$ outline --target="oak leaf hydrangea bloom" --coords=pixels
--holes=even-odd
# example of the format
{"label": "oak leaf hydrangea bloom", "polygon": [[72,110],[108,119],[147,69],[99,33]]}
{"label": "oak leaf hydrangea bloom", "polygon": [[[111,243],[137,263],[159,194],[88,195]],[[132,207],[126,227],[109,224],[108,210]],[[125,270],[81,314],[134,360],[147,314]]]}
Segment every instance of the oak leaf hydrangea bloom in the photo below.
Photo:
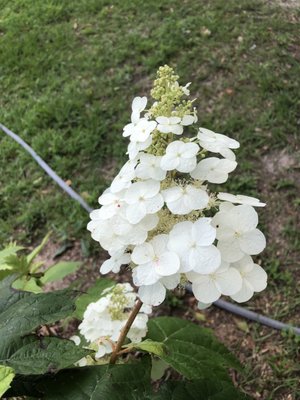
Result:
{"label": "oak leaf hydrangea bloom", "polygon": [[[160,68],[151,93],[153,102],[144,97],[136,97],[132,103],[131,121],[123,128],[123,136],[129,139],[127,152],[129,159],[120,170],[110,186],[99,198],[100,208],[92,212],[88,227],[93,237],[111,256],[100,268],[101,273],[119,272],[122,265],[128,265],[140,299],[144,304],[157,306],[164,301],[167,291],[189,283],[201,307],[205,307],[224,295],[238,302],[246,301],[266,287],[267,277],[264,269],[251,259],[262,252],[266,244],[264,234],[257,228],[258,216],[253,207],[262,207],[266,204],[252,197],[215,191],[215,184],[225,183],[237,166],[234,150],[239,149],[240,143],[233,138],[196,125],[198,120],[193,101],[189,99],[190,83],[181,87],[171,67],[165,66]],[[103,343],[102,352],[109,347],[109,343]],[[140,324],[144,323],[141,315]]]}

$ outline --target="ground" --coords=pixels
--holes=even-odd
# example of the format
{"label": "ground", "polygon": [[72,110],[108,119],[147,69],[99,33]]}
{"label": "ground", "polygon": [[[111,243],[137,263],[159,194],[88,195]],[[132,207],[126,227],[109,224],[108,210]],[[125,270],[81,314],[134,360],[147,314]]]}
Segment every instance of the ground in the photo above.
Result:
{"label": "ground", "polygon": [[[269,273],[269,288],[246,305],[251,309],[292,324],[299,326],[299,248],[299,158],[299,65],[300,57],[299,34],[300,7],[297,1],[228,0],[140,1],[73,0],[63,3],[52,0],[37,2],[33,0],[0,0],[0,122],[22,136],[52,168],[93,206],[97,207],[97,198],[124,160],[126,142],[121,136],[122,127],[129,119],[131,99],[136,95],[148,95],[157,68],[165,62],[176,68],[183,84],[192,80],[191,92],[195,97],[201,125],[232,136],[241,142],[241,148],[237,153],[239,166],[225,188],[230,192],[255,195],[267,203],[267,208],[260,210],[261,228],[267,235],[268,247],[258,260]],[[61,256],[85,261],[81,281],[96,276],[101,261],[106,257],[91,240],[85,229],[89,216],[56,186],[24,151],[1,133],[0,160],[0,240],[3,244],[13,239],[29,246],[35,244],[49,230],[53,231],[52,240],[44,255],[51,258],[56,250],[66,244],[72,247]],[[295,400],[300,397],[297,375],[299,371],[299,339],[287,333],[282,335],[268,328],[244,321],[216,308],[197,313],[190,298],[178,301],[170,300],[165,312],[179,312],[215,329],[217,335],[239,356],[246,368],[246,375],[234,377],[237,383],[255,398],[266,400]],[[181,308],[181,303],[188,304],[188,312]]]}

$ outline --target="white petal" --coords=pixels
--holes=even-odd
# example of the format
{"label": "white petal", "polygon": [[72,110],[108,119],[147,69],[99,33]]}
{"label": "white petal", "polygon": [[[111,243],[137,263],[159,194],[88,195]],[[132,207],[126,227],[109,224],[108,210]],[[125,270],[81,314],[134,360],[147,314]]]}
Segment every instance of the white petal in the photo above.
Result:
{"label": "white petal", "polygon": [[147,214],[145,204],[143,203],[137,203],[129,205],[128,205],[126,209],[126,216],[128,220],[131,224],[136,224],[140,222],[146,215]]}
{"label": "white petal", "polygon": [[235,228],[240,232],[246,232],[251,231],[256,228],[256,227],[258,223],[258,215],[254,208],[248,205],[239,205],[241,206],[236,206],[231,210],[229,214],[232,219],[232,225],[233,227],[233,223]]}
{"label": "white petal", "polygon": [[192,115],[185,115],[182,119],[181,124],[184,126],[192,125],[195,121],[195,117]]}
{"label": "white petal", "polygon": [[144,243],[147,238],[147,232],[141,225],[140,227],[141,221],[140,223],[133,226],[131,230],[126,235],[122,237],[124,244],[129,245],[139,245]]}
{"label": "white petal", "polygon": [[253,296],[254,292],[251,285],[245,280],[243,280],[242,284],[242,288],[236,294],[232,295],[231,296],[232,299],[237,302],[245,302],[247,301]]}
{"label": "white petal", "polygon": [[238,239],[241,250],[250,255],[256,255],[263,251],[266,245],[266,241],[265,237],[262,232],[257,229],[245,233]]}
{"label": "white petal", "polygon": [[159,282],[156,283],[156,284],[148,286],[141,286],[139,289],[138,293],[141,300],[141,301],[147,305],[150,305],[157,306],[163,302],[165,298],[166,294],[166,290],[164,286]]}
{"label": "white petal", "polygon": [[143,96],[145,97],[135,97],[132,102],[132,110],[135,111],[141,112],[142,111],[146,108],[147,102],[147,97]]}
{"label": "white petal", "polygon": [[223,147],[219,148],[219,153],[225,158],[231,161],[235,161],[236,159],[236,157],[233,151],[226,147]]}
{"label": "white petal", "polygon": [[156,121],[160,124],[164,125],[168,125],[169,124],[169,120],[168,118],[163,116],[160,116],[156,118]]}
{"label": "white petal", "polygon": [[150,214],[153,214],[157,212],[163,207],[164,203],[164,202],[163,198],[161,194],[157,194],[157,195],[151,198],[146,200],[145,203],[146,212]]}
{"label": "white petal", "polygon": [[196,158],[196,156],[191,157],[193,158],[181,158],[176,168],[179,172],[186,173],[193,171],[195,169],[197,161]]}
{"label": "white petal", "polygon": [[194,241],[196,241],[198,246],[207,246],[212,244],[216,237],[216,230],[211,224],[211,218],[206,218],[202,217],[197,220],[194,224],[192,228],[192,236]]}
{"label": "white petal", "polygon": [[162,133],[170,133],[171,131],[171,127],[170,125],[166,125],[158,124],[157,126],[157,130]]}
{"label": "white petal", "polygon": [[158,282],[159,278],[160,278],[153,267],[153,263],[148,263],[146,264],[140,265],[133,270],[133,280],[135,285],[137,286],[148,285],[152,285]]}
{"label": "white petal", "polygon": [[159,221],[159,217],[157,215],[153,214],[148,214],[140,221],[139,226],[145,230],[149,231],[155,228],[157,225]]}
{"label": "white petal", "polygon": [[256,264],[253,264],[253,266],[252,270],[245,275],[245,279],[250,283],[252,287],[255,292],[259,292],[265,289],[267,285],[267,275],[263,268]]}
{"label": "white petal", "polygon": [[198,188],[193,187],[192,185],[188,185],[185,189],[187,193],[185,197],[185,200],[187,204],[191,209],[192,210],[198,210],[202,209],[206,207],[209,201],[209,197],[206,191]]}
{"label": "white petal", "polygon": [[211,245],[206,247],[198,247],[190,251],[189,260],[191,266],[194,271],[200,274],[208,274],[213,272],[217,270],[221,263],[221,255],[219,251],[215,246]]}
{"label": "white petal", "polygon": [[174,125],[170,126],[170,132],[176,135],[181,135],[183,132],[183,126],[181,125]]}
{"label": "white petal", "polygon": [[172,125],[176,125],[180,123],[181,122],[181,118],[179,117],[170,117],[169,119],[169,123]]}
{"label": "white petal", "polygon": [[162,156],[161,163],[160,165],[162,169],[166,171],[173,170],[177,167],[179,163],[179,159],[173,154],[164,154],[166,155]]}
{"label": "white petal", "polygon": [[184,196],[181,196],[180,198],[174,201],[171,201],[167,203],[167,206],[169,210],[170,210],[172,214],[182,215],[190,213],[193,209],[186,205],[185,201]]}
{"label": "white petal", "polygon": [[164,199],[167,203],[170,202],[178,200],[182,195],[182,190],[179,186],[175,186],[162,191],[162,194],[164,198]]}
{"label": "white petal", "polygon": [[190,158],[196,156],[199,150],[200,150],[198,145],[195,143],[190,142],[186,143],[182,142],[184,146],[182,146],[182,156],[185,158]]}
{"label": "white petal", "polygon": [[267,204],[264,203],[261,203],[259,199],[252,197],[241,195],[235,195],[228,193],[220,192],[217,196],[220,200],[232,202],[233,203],[244,204],[252,206],[263,207]]}
{"label": "white petal", "polygon": [[180,263],[179,257],[174,253],[172,252],[166,252],[159,256],[159,260],[155,263],[155,268],[156,272],[162,276],[169,276],[174,274],[179,271]]}
{"label": "white petal", "polygon": [[197,309],[203,310],[208,308],[213,304],[211,303],[204,303],[199,301],[197,307],[199,308]]}
{"label": "white petal", "polygon": [[218,240],[223,241],[230,241],[234,239],[235,235],[235,230],[230,227],[220,225],[217,229],[217,234],[216,236]]}
{"label": "white petal", "polygon": [[175,274],[170,276],[165,276],[161,278],[160,277],[160,281],[167,289],[172,290],[176,288],[179,285],[180,281],[180,274],[178,273]]}
{"label": "white petal", "polygon": [[220,250],[222,259],[223,260],[227,262],[235,262],[239,260],[244,257],[244,252],[242,252],[239,245],[238,240],[234,239],[231,241],[219,241],[216,247]]}
{"label": "white petal", "polygon": [[132,253],[131,257],[132,261],[136,264],[143,264],[147,263],[151,261],[155,255],[152,245],[149,243],[144,243],[140,245],[135,247]]}
{"label": "white petal", "polygon": [[168,239],[168,235],[166,234],[161,234],[156,236],[151,240],[151,244],[153,248],[153,250],[155,255],[158,256],[164,253],[166,250]]}
{"label": "white petal", "polygon": [[[102,274],[106,274],[110,272],[114,267],[114,263],[111,259],[107,259],[109,260],[104,261],[100,268],[100,273]],[[116,271],[116,273],[119,272],[119,271]],[[120,270],[120,268],[118,269]]]}
{"label": "white petal", "polygon": [[211,303],[217,300],[218,300],[221,295],[219,291],[216,287],[214,282],[210,277],[209,275],[202,275],[204,276],[199,276],[198,280],[192,284],[192,290],[197,300],[204,303]]}
{"label": "white petal", "polygon": [[169,234],[168,249],[180,255],[187,252],[187,250],[189,247],[191,239],[191,232],[193,225],[193,223],[189,221],[183,221],[185,222],[176,223]]}
{"label": "white petal", "polygon": [[216,276],[215,280],[218,290],[224,295],[232,295],[236,293],[241,289],[242,285],[242,278],[240,274],[237,269],[233,268],[229,268],[220,273],[216,272],[215,276]]}

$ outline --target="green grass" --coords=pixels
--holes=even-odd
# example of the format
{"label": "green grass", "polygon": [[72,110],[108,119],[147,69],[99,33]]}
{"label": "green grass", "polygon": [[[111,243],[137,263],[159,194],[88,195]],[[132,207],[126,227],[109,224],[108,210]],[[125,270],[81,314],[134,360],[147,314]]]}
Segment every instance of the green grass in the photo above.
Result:
{"label": "green grass", "polygon": [[[202,125],[230,134],[241,141],[243,149],[239,152],[240,170],[230,187],[239,191],[256,192],[255,159],[261,155],[261,149],[287,146],[296,135],[296,118],[299,68],[291,50],[297,43],[297,26],[289,21],[282,11],[265,6],[259,1],[244,1],[241,6],[234,1],[160,1],[118,1],[110,2],[101,0],[53,1],[14,0],[9,2],[0,0],[0,121],[22,136],[52,167],[63,179],[72,181],[72,185],[93,205],[105,184],[104,168],[124,160],[125,141],[121,137],[122,126],[128,121],[132,96],[147,93],[158,66],[167,62],[175,67],[184,82],[193,81],[192,90],[198,98],[199,115]],[[80,235],[88,219],[83,211],[58,189],[28,155],[8,138],[1,136],[0,160],[1,164],[0,195],[1,240],[7,240],[11,236],[29,240],[50,225],[60,235],[75,234]],[[210,30],[210,36],[203,35],[203,27]]]}
{"label": "green grass", "polygon": [[[125,159],[126,142],[121,136],[122,128],[129,120],[131,99],[136,95],[148,95],[157,68],[165,62],[176,68],[183,84],[192,80],[191,93],[195,95],[201,125],[237,138],[241,143],[241,149],[237,153],[239,167],[227,184],[227,191],[259,196],[268,203],[268,209],[260,211],[263,229],[267,235],[269,245],[261,260],[270,273],[270,288],[267,292],[271,302],[278,297],[267,313],[277,316],[280,301],[290,306],[283,318],[297,325],[296,296],[299,265],[295,255],[299,248],[299,221],[295,215],[299,203],[299,181],[295,151],[299,128],[299,25],[300,11],[283,9],[264,1],[205,0],[150,0],[146,1],[134,0],[43,0],[0,0],[0,122],[22,136],[49,165],[65,180],[71,180],[72,186],[93,206],[97,206],[97,198],[117,168]],[[0,132],[0,242],[4,243],[13,238],[26,243],[34,241],[51,228],[59,239],[85,238],[85,246],[89,249],[90,243],[85,228],[88,218],[85,211],[59,189],[18,145]],[[294,390],[294,375],[290,373],[291,381],[283,374],[276,378],[283,387],[276,389],[276,396]],[[296,162],[291,168],[279,168],[278,158],[283,148]],[[274,171],[266,166],[271,160],[274,165]]]}

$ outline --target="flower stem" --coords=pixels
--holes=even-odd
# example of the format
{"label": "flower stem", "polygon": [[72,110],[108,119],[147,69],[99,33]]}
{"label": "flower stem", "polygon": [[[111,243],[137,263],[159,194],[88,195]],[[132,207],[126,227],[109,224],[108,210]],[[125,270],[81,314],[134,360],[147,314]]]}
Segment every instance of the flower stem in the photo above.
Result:
{"label": "flower stem", "polygon": [[129,317],[123,329],[122,329],[115,348],[111,356],[110,360],[110,364],[115,364],[118,357],[118,354],[131,327],[133,323],[143,304],[139,298],[131,312]]}

